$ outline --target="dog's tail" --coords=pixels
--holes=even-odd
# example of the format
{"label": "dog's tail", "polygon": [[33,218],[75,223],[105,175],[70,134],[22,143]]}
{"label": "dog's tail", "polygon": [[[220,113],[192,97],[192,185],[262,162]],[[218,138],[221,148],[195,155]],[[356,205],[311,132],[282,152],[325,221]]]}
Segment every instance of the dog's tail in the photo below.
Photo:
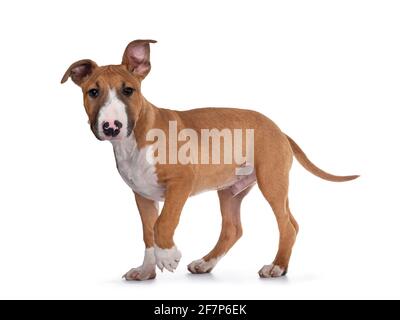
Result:
{"label": "dog's tail", "polygon": [[296,143],[293,139],[286,135],[291,147],[295,157],[302,166],[307,170],[318,177],[325,180],[336,182],[343,182],[353,180],[359,177],[359,175],[342,176],[338,176],[330,174],[322,170],[315,165],[310,161],[306,155]]}

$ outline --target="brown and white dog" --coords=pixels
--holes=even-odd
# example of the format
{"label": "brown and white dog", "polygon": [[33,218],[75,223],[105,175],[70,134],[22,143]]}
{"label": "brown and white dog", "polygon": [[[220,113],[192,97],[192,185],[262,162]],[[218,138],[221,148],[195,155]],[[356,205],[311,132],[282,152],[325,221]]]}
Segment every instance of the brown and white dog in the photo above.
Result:
{"label": "brown and white dog", "polygon": [[[180,111],[157,108],[145,99],[141,93],[141,82],[150,71],[150,43],[156,43],[152,40],[135,40],[127,46],[120,65],[99,66],[91,60],[81,60],[71,64],[60,82],[65,83],[69,78],[82,89],[85,107],[93,133],[100,140],[109,140],[113,146],[118,170],[123,179],[134,192],[143,225],[143,233],[146,250],[142,266],[130,270],[124,276],[126,280],[147,280],[156,278],[156,266],[173,272],[177,267],[182,255],[173,241],[174,232],[178,224],[183,206],[189,197],[203,191],[214,190],[218,192],[223,223],[220,237],[216,245],[206,256],[189,264],[189,271],[196,274],[210,272],[241,236],[240,207],[242,201],[256,182],[272,208],[277,220],[280,233],[279,248],[274,261],[270,265],[266,265],[258,272],[261,277],[278,277],[286,274],[292,250],[299,228],[289,208],[288,193],[289,173],[294,155],[303,167],[315,175],[323,179],[336,182],[352,180],[359,176],[337,176],[324,172],[313,164],[294,141],[286,135],[269,119],[263,115],[254,111],[228,108],[208,108]],[[214,163],[209,164],[198,161],[198,154],[184,163],[177,163],[170,161],[163,163],[155,161],[155,152],[149,157],[156,142],[148,140],[148,133],[153,129],[169,132],[171,122],[175,122],[177,130],[190,128],[191,132],[200,134],[204,129],[231,130],[235,129],[252,130],[254,147],[250,171],[244,175],[238,175],[238,167],[247,166],[247,163]],[[166,149],[175,151],[186,142],[187,137],[175,143],[167,140]],[[199,150],[205,142],[193,139],[191,143],[194,150]],[[158,201],[165,201],[159,216]],[[193,146],[194,141],[200,145]],[[168,159],[174,158],[169,154]]]}

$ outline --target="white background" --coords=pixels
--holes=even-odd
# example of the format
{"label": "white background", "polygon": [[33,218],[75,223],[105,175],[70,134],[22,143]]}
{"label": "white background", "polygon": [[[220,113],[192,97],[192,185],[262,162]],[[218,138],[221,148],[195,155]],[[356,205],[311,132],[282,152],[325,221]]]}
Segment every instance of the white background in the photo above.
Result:
{"label": "white background", "polygon": [[[248,298],[261,299],[296,298],[399,298],[400,275],[399,240],[400,208],[398,194],[400,155],[399,151],[400,65],[400,5],[397,1],[75,1],[13,1],[0,3],[1,56],[0,63],[1,110],[0,223],[0,298],[91,298],[164,299],[187,298],[211,299]],[[292,170],[290,197],[292,210],[301,227],[288,276],[278,280],[259,280],[257,270],[274,259],[278,235],[273,213],[257,189],[247,197],[242,207],[244,236],[218,266],[212,275],[192,276],[187,273],[185,265],[208,252],[218,238],[220,219],[216,192],[203,194],[188,200],[175,239],[184,256],[175,274],[160,273],[154,282],[128,283],[119,278],[128,270],[142,262],[143,247],[140,221],[132,194],[116,172],[111,144],[98,142],[89,130],[80,90],[71,81],[64,85],[58,83],[70,63],[88,57],[102,64],[117,64],[127,43],[140,37],[159,40],[152,48],[152,71],[143,84],[144,95],[156,105],[180,110],[202,106],[226,106],[251,108],[263,112],[295,139],[317,165],[335,174],[362,174],[358,181],[338,184],[323,181],[311,175],[295,163]]]}

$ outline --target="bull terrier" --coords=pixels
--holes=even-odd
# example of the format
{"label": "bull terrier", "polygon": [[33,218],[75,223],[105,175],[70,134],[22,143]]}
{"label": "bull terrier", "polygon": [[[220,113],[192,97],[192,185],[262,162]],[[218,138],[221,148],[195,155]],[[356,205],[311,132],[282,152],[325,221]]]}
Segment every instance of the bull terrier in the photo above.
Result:
{"label": "bull terrier", "polygon": [[[156,265],[161,270],[165,269],[172,272],[176,269],[182,255],[173,241],[174,232],[178,224],[183,206],[189,197],[204,191],[214,190],[218,193],[222,218],[222,230],[218,241],[214,248],[204,257],[189,264],[188,269],[191,273],[198,274],[210,272],[241,236],[240,206],[243,199],[256,183],[276,216],[280,234],[278,251],[272,264],[263,266],[259,272],[260,277],[267,278],[284,276],[287,272],[292,249],[299,229],[298,225],[289,208],[288,192],[289,174],[294,156],[305,169],[320,178],[336,182],[354,180],[358,175],[344,176],[332,175],[320,169],[310,161],[294,140],[282,132],[275,123],[265,116],[255,111],[230,108],[202,108],[185,111],[180,111],[158,108],[145,99],[141,92],[141,83],[150,71],[150,45],[155,40],[135,40],[127,45],[120,65],[98,66],[94,61],[87,59],[75,62],[66,71],[60,83],[66,82],[69,78],[82,89],[85,109],[88,116],[91,130],[99,140],[107,140],[112,143],[118,171],[125,182],[133,190],[143,226],[145,253],[143,264],[127,272],[123,277],[127,280],[147,280],[156,278]],[[235,137],[234,147],[239,146],[241,157],[244,146],[252,145],[252,156],[238,161],[229,161],[229,157],[235,150],[227,144],[209,145],[211,131],[218,132],[217,141],[225,131],[224,139]],[[218,161],[222,152],[228,161]],[[161,200],[165,203],[159,215],[159,204]],[[175,140],[171,139],[171,129],[175,129]],[[205,138],[201,135],[206,131],[210,134]]]}

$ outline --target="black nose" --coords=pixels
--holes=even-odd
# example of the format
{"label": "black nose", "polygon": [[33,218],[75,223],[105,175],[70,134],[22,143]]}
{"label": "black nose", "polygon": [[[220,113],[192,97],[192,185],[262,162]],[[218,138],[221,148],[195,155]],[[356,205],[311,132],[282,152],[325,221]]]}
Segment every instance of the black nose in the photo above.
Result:
{"label": "black nose", "polygon": [[110,127],[110,123],[108,122],[103,123],[102,127],[105,135],[111,137],[116,137],[120,132],[121,127],[122,129],[122,123],[117,120],[114,122],[115,127]]}
{"label": "black nose", "polygon": [[117,129],[121,129],[122,127],[123,126],[121,122],[117,120],[115,120],[114,123],[117,128]]}

